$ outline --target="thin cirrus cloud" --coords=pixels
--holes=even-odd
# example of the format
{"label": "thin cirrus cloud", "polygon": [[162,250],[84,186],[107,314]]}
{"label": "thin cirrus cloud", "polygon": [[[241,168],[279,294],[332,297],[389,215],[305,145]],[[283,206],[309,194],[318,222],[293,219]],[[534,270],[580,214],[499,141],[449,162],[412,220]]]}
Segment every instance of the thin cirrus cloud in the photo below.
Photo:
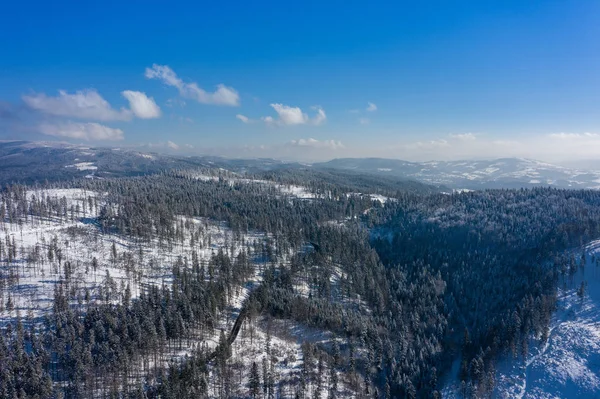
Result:
{"label": "thin cirrus cloud", "polygon": [[158,118],[161,114],[160,109],[151,97],[147,97],[145,93],[136,91],[127,90],[120,93],[129,101],[130,109],[122,108],[119,110],[114,109],[96,90],[89,89],[87,90],[81,90],[71,94],[61,90],[56,97],[47,96],[43,93],[29,96],[23,96],[22,98],[26,105],[35,110],[49,115],[101,121],[126,121],[130,120],[134,117],[145,119]]}
{"label": "thin cirrus cloud", "polygon": [[238,119],[244,123],[252,123],[253,121],[248,118],[248,117],[241,114],[237,114],[236,117]]}
{"label": "thin cirrus cloud", "polygon": [[312,119],[312,123],[315,125],[319,125],[325,122],[327,117],[324,111],[321,107],[317,106],[315,106],[311,108],[317,111],[317,115]]}
{"label": "thin cirrus cloud", "polygon": [[[378,110],[377,105],[371,102],[367,102],[367,106],[364,110],[364,111],[369,112],[374,112]],[[366,125],[370,123],[370,119],[366,117],[362,117],[358,118],[358,120],[359,124]],[[354,114],[360,114],[363,112],[359,109],[352,109],[347,112]]]}
{"label": "thin cirrus cloud", "polygon": [[168,66],[164,65],[153,64],[152,67],[146,68],[145,73],[145,77],[149,79],[156,79],[161,81],[165,84],[177,88],[181,96],[185,98],[192,99],[204,104],[209,104],[231,106],[238,106],[240,103],[240,98],[238,92],[234,89],[223,84],[219,84],[214,92],[209,92],[199,87],[197,83],[193,82],[188,83],[179,78],[175,72]]}
{"label": "thin cirrus cloud", "polygon": [[366,111],[371,112],[373,112],[377,110],[378,109],[376,105],[377,104],[371,103],[373,102],[368,102],[368,107],[367,105]]}
{"label": "thin cirrus cloud", "polygon": [[84,140],[113,141],[124,140],[124,132],[120,129],[113,128],[97,123],[84,123],[66,122],[56,124],[44,123],[39,126],[39,130],[42,134],[58,137]]}

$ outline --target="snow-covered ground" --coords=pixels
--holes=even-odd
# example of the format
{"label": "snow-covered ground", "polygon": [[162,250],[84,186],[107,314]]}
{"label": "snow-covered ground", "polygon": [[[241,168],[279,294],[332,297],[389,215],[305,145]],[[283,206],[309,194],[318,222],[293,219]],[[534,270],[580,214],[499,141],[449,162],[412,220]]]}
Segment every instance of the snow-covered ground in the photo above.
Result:
{"label": "snow-covered ground", "polygon": [[[557,310],[551,323],[549,337],[546,343],[542,344],[537,340],[531,340],[529,354],[526,359],[503,359],[497,364],[496,387],[493,397],[498,398],[551,399],[600,398],[600,267],[595,258],[600,261],[600,241],[587,245],[585,267],[580,268],[573,277],[560,284],[558,296]],[[460,398],[455,381],[445,388],[444,398]],[[586,286],[583,297],[577,294],[583,282]]]}
{"label": "snow-covered ground", "polygon": [[[600,398],[600,267],[590,261],[592,257],[588,255],[585,268],[581,269],[559,291],[558,309],[551,324],[549,338],[546,344],[536,346],[525,362],[521,361],[510,364],[501,364],[499,368],[497,392],[499,398]],[[577,292],[582,283],[587,284],[586,291],[582,299]],[[595,253],[597,249],[596,243],[590,250]]]}
{"label": "snow-covered ground", "polygon": [[[26,221],[10,223],[6,220],[0,224],[0,241],[4,246],[4,256],[0,256],[0,275],[8,283],[0,292],[0,303],[7,306],[0,306],[0,326],[18,317],[37,320],[52,310],[55,289],[68,273],[70,282],[67,294],[73,307],[82,299],[82,292],[88,291],[92,300],[102,301],[105,295],[103,291],[108,284],[115,288],[111,301],[119,301],[119,295],[129,283],[133,300],[150,284],[160,285],[171,282],[173,265],[179,260],[191,265],[193,250],[201,262],[206,262],[220,249],[234,257],[242,250],[252,250],[253,243],[266,240],[268,235],[252,231],[235,242],[233,233],[224,223],[200,218],[180,217],[176,223],[183,232],[183,239],[168,242],[156,239],[146,242],[126,235],[102,233],[97,223],[98,213],[105,203],[104,194],[76,189],[29,190],[28,199],[47,197],[63,201],[69,211],[66,217],[30,218]],[[248,393],[247,384],[248,371],[255,360],[262,368],[262,358],[269,358],[278,382],[277,390],[288,397],[292,396],[300,378],[303,353],[301,347],[302,341],[327,346],[335,339],[331,333],[307,328],[295,322],[270,320],[260,317],[244,321],[242,329],[232,347],[232,369],[239,374],[237,392],[241,398]],[[243,286],[235,287],[228,306],[220,315],[213,333],[179,347],[172,346],[163,357],[165,367],[172,361],[181,361],[200,345],[212,350],[218,345],[220,332],[228,334],[250,292],[261,284],[265,265],[258,262],[254,264],[254,274]],[[354,397],[343,375],[339,373],[338,397]],[[301,187],[281,186],[282,192],[307,198],[311,195]],[[343,273],[339,267],[334,267],[331,277],[332,291],[338,291]],[[307,279],[299,278],[295,287],[306,296],[310,290]],[[6,258],[8,240],[16,249],[16,256],[9,262]],[[327,397],[328,372],[323,377],[322,398]],[[279,264],[289,264],[289,253],[278,260]],[[217,387],[212,387],[214,397],[218,396]],[[218,373],[217,368],[211,368],[210,373]],[[361,305],[360,297],[354,303]],[[71,216],[71,205],[75,211]],[[94,268],[94,257],[98,262]],[[308,390],[315,389],[309,384]]]}
{"label": "snow-covered ground", "polygon": [[[75,212],[74,217],[41,219],[35,218],[24,223],[2,223],[0,231],[0,240],[4,243],[8,240],[16,245],[16,257],[10,262],[0,262],[0,271],[5,276],[12,276],[6,290],[0,290],[0,300],[4,304],[10,299],[12,309],[0,306],[0,324],[14,318],[19,310],[21,317],[30,316],[34,318],[42,316],[52,308],[55,286],[65,278],[66,264],[70,265],[69,273],[75,283],[74,292],[90,291],[92,298],[96,297],[109,276],[114,281],[115,291],[129,283],[133,299],[137,297],[145,285],[170,283],[172,267],[179,258],[191,265],[193,250],[201,262],[206,262],[220,249],[229,254],[233,248],[233,257],[243,248],[239,243],[233,245],[233,233],[223,223],[199,218],[179,218],[179,228],[183,228],[184,239],[168,242],[157,239],[146,242],[125,235],[102,233],[96,223],[96,218],[104,202],[101,194],[77,189],[54,189],[28,192],[28,198],[46,196],[60,199],[65,197],[68,210],[73,205],[79,205],[79,212]],[[242,238],[245,245],[264,239],[266,235],[254,232]],[[88,205],[90,198],[95,199],[99,206],[84,209],[84,200]],[[198,235],[193,245],[190,240],[192,232]],[[113,258],[113,244],[118,258]],[[97,261],[97,266],[92,265],[94,257]],[[51,246],[61,251],[50,250]]]}
{"label": "snow-covered ground", "polygon": [[[275,397],[294,397],[297,388],[301,377],[303,360],[302,342],[308,342],[312,344],[331,345],[333,337],[330,333],[319,330],[310,329],[289,321],[260,318],[254,322],[245,324],[238,337],[232,346],[233,370],[239,370],[232,373],[237,385],[236,393],[240,397],[245,397],[248,393],[248,372],[255,361],[260,369],[264,358],[274,364],[273,370],[277,383],[276,390],[279,394]],[[340,398],[357,397],[357,393],[352,391],[349,384],[342,373],[338,372],[338,388],[336,396]],[[321,398],[328,398],[328,389],[330,376],[329,365],[324,361],[324,372],[321,376],[322,380]],[[306,389],[307,397],[312,397],[316,388],[316,383],[313,378],[307,385]],[[311,371],[317,375],[317,363],[315,359]],[[217,392],[212,392],[216,396]]]}
{"label": "snow-covered ground", "polygon": [[347,193],[346,195],[349,197],[353,196],[360,197],[367,197],[374,201],[376,201],[382,204],[384,204],[389,201],[398,201],[394,198],[392,198],[378,194],[374,194],[354,193]]}
{"label": "snow-covered ground", "polygon": [[194,173],[190,175],[193,178],[203,181],[218,181],[222,179],[226,181],[231,185],[238,184],[254,184],[262,186],[266,188],[271,187],[275,189],[284,195],[288,195],[292,197],[303,199],[310,199],[319,198],[318,194],[312,192],[306,187],[295,185],[287,185],[268,180],[260,179],[253,179],[243,178],[232,172],[222,169],[222,175],[215,175],[199,173]]}
{"label": "snow-covered ground", "polygon": [[97,170],[98,168],[99,167],[95,166],[93,162],[81,162],[74,164],[64,166],[67,168],[75,168],[80,171],[93,170]]}

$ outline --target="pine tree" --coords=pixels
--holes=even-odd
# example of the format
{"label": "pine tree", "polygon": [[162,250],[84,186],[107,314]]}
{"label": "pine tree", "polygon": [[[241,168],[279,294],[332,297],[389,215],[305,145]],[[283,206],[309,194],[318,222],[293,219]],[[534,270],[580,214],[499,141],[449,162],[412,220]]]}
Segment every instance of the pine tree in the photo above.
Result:
{"label": "pine tree", "polygon": [[260,378],[258,366],[255,361],[253,363],[250,372],[249,381],[250,391],[250,395],[255,399],[259,396],[261,383],[260,385]]}

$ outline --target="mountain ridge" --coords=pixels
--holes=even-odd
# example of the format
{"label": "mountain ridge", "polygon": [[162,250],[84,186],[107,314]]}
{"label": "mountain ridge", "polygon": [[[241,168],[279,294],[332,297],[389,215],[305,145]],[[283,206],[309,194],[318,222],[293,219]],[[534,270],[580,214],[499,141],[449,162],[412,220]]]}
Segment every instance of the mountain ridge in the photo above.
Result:
{"label": "mountain ridge", "polygon": [[434,185],[443,185],[456,189],[518,188],[528,188],[544,186],[551,186],[559,188],[582,189],[600,189],[600,171],[575,169],[527,158],[501,158],[489,160],[468,160],[415,162],[382,158],[339,158],[330,161],[314,164],[315,168],[330,169],[342,169],[359,171],[378,175],[385,174],[399,178],[407,178]]}
{"label": "mountain ridge", "polygon": [[27,183],[47,180],[52,181],[86,177],[116,177],[157,173],[171,169],[182,169],[198,167],[220,167],[236,172],[246,172],[261,173],[279,170],[301,170],[354,172],[359,174],[383,177],[392,180],[409,180],[437,187],[443,187],[453,190],[474,190],[504,188],[531,188],[543,186],[570,189],[600,189],[600,170],[572,168],[532,159],[507,157],[487,160],[431,161],[419,162],[396,159],[371,157],[363,158],[336,158],[326,162],[302,163],[267,158],[237,159],[208,155],[187,155],[155,152],[135,147],[116,148],[87,146],[62,142],[0,141],[0,183],[20,182]]}

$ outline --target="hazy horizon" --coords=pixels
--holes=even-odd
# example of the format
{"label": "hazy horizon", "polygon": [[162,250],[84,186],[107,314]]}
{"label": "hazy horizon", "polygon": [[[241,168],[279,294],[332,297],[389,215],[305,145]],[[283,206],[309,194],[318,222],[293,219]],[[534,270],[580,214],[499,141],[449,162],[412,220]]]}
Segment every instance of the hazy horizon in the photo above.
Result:
{"label": "hazy horizon", "polygon": [[513,156],[469,157],[449,159],[432,159],[414,160],[391,156],[337,156],[318,158],[306,158],[294,156],[279,155],[269,156],[252,155],[252,151],[229,152],[218,149],[187,148],[173,148],[167,143],[128,144],[124,145],[98,144],[79,142],[72,142],[61,140],[43,140],[39,141],[10,139],[1,139],[0,143],[11,143],[24,142],[39,146],[43,145],[56,146],[74,146],[82,148],[110,149],[117,150],[134,151],[144,153],[152,153],[180,157],[218,157],[226,159],[252,160],[269,159],[286,163],[302,163],[311,164],[322,163],[342,159],[377,159],[418,163],[439,162],[473,162],[494,161],[504,159],[520,159],[541,162],[572,169],[589,170],[600,170],[600,159],[583,159],[568,161],[551,162],[544,159],[527,157]]}

